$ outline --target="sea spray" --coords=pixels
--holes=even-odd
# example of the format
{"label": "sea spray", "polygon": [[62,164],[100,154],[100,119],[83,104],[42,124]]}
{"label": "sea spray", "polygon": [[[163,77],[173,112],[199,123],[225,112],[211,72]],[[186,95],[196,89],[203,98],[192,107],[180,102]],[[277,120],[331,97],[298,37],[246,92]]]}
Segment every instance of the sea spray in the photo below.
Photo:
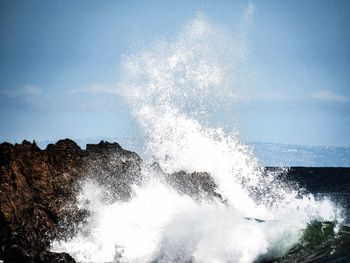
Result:
{"label": "sea spray", "polygon": [[[253,262],[261,258],[274,258],[282,255],[298,242],[306,225],[313,220],[335,220],[338,212],[328,200],[317,200],[310,194],[301,194],[298,188],[289,186],[277,179],[275,174],[261,168],[251,149],[242,143],[237,131],[227,131],[210,125],[210,115],[234,104],[239,94],[239,67],[246,53],[240,34],[235,38],[225,29],[210,22],[202,15],[197,15],[172,42],[160,42],[148,50],[125,58],[122,65],[123,77],[116,92],[123,95],[146,137],[145,150],[145,162],[142,172],[144,179],[143,184],[133,186],[133,195],[129,201],[104,202],[105,188],[93,181],[83,182],[78,204],[92,213],[86,224],[71,240],[52,242],[53,250],[69,252],[79,262]],[[172,188],[162,179],[162,175],[147,164],[157,162],[165,174],[179,171],[192,172],[208,172],[214,180],[218,192],[223,198],[195,199]],[[252,15],[251,5],[246,14]]]}

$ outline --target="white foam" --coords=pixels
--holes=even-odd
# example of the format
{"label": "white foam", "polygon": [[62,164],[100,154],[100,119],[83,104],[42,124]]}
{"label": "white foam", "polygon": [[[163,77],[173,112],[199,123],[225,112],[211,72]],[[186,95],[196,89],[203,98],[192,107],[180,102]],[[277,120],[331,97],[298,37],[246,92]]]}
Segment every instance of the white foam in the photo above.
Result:
{"label": "white foam", "polygon": [[[250,149],[240,141],[236,130],[226,134],[223,129],[207,126],[207,115],[235,102],[235,73],[244,56],[239,40],[229,35],[223,28],[212,24],[201,14],[188,24],[173,42],[161,42],[143,53],[125,58],[123,66],[123,79],[119,85],[135,116],[148,139],[145,147],[147,156],[146,162],[157,161],[165,172],[183,171],[205,171],[211,174],[225,203],[216,200],[199,202],[177,192],[160,181],[154,172],[143,169],[144,176],[149,179],[140,187],[135,185],[133,198],[127,202],[104,203],[99,195],[104,191],[102,187],[89,182],[82,188],[79,203],[93,213],[86,227],[68,242],[57,241],[52,244],[53,250],[69,252],[79,262],[149,262],[156,259],[160,262],[184,262],[189,259],[198,262],[251,262],[264,255],[281,255],[297,242],[302,230],[311,219],[334,220],[337,216],[337,212],[328,200],[316,201],[312,195],[299,196],[298,190],[289,188],[280,181],[276,181],[273,173],[265,174]],[[268,220],[262,224],[247,217]],[[253,13],[249,5],[248,16]]]}
{"label": "white foam", "polygon": [[[267,253],[274,255],[281,255],[289,249],[300,237],[300,231],[309,219],[309,215],[321,216],[318,212],[307,210],[311,207],[323,208],[326,216],[329,216],[329,206],[312,204],[300,209],[289,208],[284,210],[285,214],[276,215],[276,217],[265,223],[259,223],[254,220],[247,220],[240,215],[237,210],[218,201],[199,203],[186,195],[182,195],[155,179],[152,179],[142,187],[135,187],[135,196],[128,202],[118,202],[111,204],[106,204],[101,201],[104,191],[99,191],[99,197],[86,191],[80,197],[80,203],[94,213],[89,220],[87,228],[79,232],[77,236],[67,242],[56,242],[52,244],[55,251],[65,251],[69,253],[79,262],[150,262],[156,258],[160,262],[184,262],[191,259],[197,262],[252,262],[258,257]],[[103,189],[103,187],[89,183],[85,189]]]}

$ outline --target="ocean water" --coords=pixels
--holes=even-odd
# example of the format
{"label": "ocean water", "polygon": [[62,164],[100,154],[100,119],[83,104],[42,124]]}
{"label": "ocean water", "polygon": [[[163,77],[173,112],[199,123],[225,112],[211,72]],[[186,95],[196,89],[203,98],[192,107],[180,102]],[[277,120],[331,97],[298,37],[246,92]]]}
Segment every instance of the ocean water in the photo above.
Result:
{"label": "ocean water", "polygon": [[[305,230],[302,238],[297,246],[281,259],[272,262],[350,262],[350,195],[350,168],[338,167],[339,168],[329,167],[292,167],[285,173],[280,175],[280,178],[290,183],[297,183],[299,188],[306,192],[312,192],[316,199],[329,198],[335,204],[342,208],[344,223],[337,225],[333,222],[321,222],[315,221],[309,224]],[[272,170],[277,168],[267,168]]]}
{"label": "ocean water", "polygon": [[254,149],[254,153],[265,166],[293,166],[316,167],[350,167],[350,147],[321,146],[314,146],[298,145],[274,143],[256,143],[251,144]]}
{"label": "ocean water", "polygon": [[[341,202],[336,202],[332,196],[313,193],[291,179],[285,178],[287,169],[264,169],[251,148],[242,141],[239,130],[226,131],[222,128],[209,124],[210,117],[235,103],[240,82],[240,69],[246,53],[244,32],[255,7],[249,4],[244,14],[240,31],[233,35],[222,26],[214,24],[201,14],[185,25],[183,29],[173,40],[154,43],[150,48],[125,57],[121,67],[123,77],[117,87],[115,92],[123,96],[146,139],[143,150],[144,164],[142,172],[145,181],[140,185],[134,185],[131,199],[127,201],[106,201],[104,197],[107,190],[93,180],[82,181],[82,189],[78,197],[78,206],[91,211],[88,220],[74,236],[66,240],[56,240],[52,242],[52,250],[69,252],[78,262],[270,262],[278,260],[282,262],[318,262],[314,261],[296,261],[326,244],[324,250],[335,256],[338,248],[344,255],[343,240],[349,240],[345,214]],[[190,173],[196,171],[210,173],[222,198],[211,198],[200,195],[195,198],[180,192],[164,182],[160,173],[149,166],[156,161],[165,173],[184,171]]]}
{"label": "ocean water", "polygon": [[[350,224],[350,168],[342,167],[293,167],[288,170],[288,172],[280,175],[281,178],[289,182],[296,182],[299,188],[312,193],[318,198],[328,197],[335,203],[342,207],[346,224]],[[274,168],[266,168],[269,169],[276,169]]]}

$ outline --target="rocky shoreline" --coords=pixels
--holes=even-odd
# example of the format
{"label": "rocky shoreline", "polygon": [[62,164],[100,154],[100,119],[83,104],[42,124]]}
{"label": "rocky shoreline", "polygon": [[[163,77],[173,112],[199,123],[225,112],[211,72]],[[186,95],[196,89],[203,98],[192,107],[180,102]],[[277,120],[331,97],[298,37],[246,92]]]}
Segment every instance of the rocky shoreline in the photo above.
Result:
{"label": "rocky shoreline", "polygon": [[14,144],[4,143],[0,144],[0,223],[1,227],[0,234],[0,259],[6,262],[75,262],[73,258],[64,253],[54,253],[49,251],[50,240],[68,235],[73,231],[74,225],[86,217],[86,211],[82,211],[75,207],[76,195],[79,190],[79,181],[84,177],[93,175],[101,181],[117,189],[116,193],[126,198],[130,191],[130,184],[138,180],[140,176],[141,160],[137,154],[123,149],[119,144],[102,141],[95,145],[87,145],[86,150],[82,150],[73,140],[65,139],[53,144],[49,144],[46,149],[42,150],[33,142],[24,141],[20,144]]}
{"label": "rocky shoreline", "polygon": [[[24,141],[20,144],[0,143],[0,260],[6,263],[21,262],[76,262],[71,256],[65,253],[55,253],[50,251],[50,241],[54,239],[63,239],[74,235],[76,225],[84,221],[89,212],[78,208],[76,204],[77,193],[79,193],[80,182],[85,179],[92,178],[106,187],[111,189],[109,199],[124,201],[128,200],[132,195],[131,185],[142,183],[141,171],[143,163],[140,157],[136,153],[125,150],[117,143],[111,143],[102,141],[98,144],[87,144],[86,150],[81,149],[75,142],[69,139],[65,139],[49,145],[43,150],[38,147],[35,142]],[[221,198],[221,196],[215,192],[216,186],[208,173],[195,173],[189,174],[182,172],[166,175],[156,163],[148,167],[156,170],[168,184],[183,193],[194,197],[200,193]]]}
{"label": "rocky shoreline", "polygon": [[[0,262],[8,263],[25,262],[63,262],[71,263],[75,261],[68,253],[55,253],[50,251],[50,244],[52,240],[62,240],[72,237],[77,232],[78,224],[84,224],[90,212],[77,206],[77,196],[85,179],[92,179],[99,184],[103,185],[108,195],[106,199],[110,202],[118,201],[122,202],[127,201],[132,197],[132,184],[142,184],[144,180],[142,170],[149,169],[169,186],[174,188],[181,194],[189,195],[193,198],[216,198],[224,202],[222,197],[216,190],[216,185],[210,174],[203,172],[194,172],[190,174],[183,171],[170,174],[165,173],[157,163],[145,164],[135,152],[125,150],[117,143],[111,143],[103,141],[97,144],[87,144],[85,150],[80,148],[75,142],[69,139],[64,139],[48,145],[45,149],[41,149],[33,142],[24,141],[20,144],[0,143]],[[321,176],[325,182],[330,182],[337,186],[337,192],[346,198],[345,207],[350,211],[350,197],[348,193],[350,168],[318,168],[292,167],[285,173],[279,175],[290,181],[296,180],[299,184],[315,193],[326,193],[333,189],[324,189],[326,184],[315,184]],[[264,169],[273,171],[278,168],[268,167]],[[340,183],[335,184],[335,180]]]}

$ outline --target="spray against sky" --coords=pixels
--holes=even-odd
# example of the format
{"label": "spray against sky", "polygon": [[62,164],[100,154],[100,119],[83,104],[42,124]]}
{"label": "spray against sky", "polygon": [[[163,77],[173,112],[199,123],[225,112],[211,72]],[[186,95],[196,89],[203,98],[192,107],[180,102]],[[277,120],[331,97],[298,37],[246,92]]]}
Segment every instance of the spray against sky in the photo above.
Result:
{"label": "spray against sky", "polygon": [[[247,146],[240,141],[236,132],[226,133],[220,128],[208,127],[202,117],[212,113],[206,111],[207,105],[218,104],[222,107],[228,102],[235,102],[235,86],[225,76],[234,76],[234,65],[241,60],[240,39],[230,38],[227,32],[209,21],[201,14],[189,22],[173,41],[157,43],[151,48],[125,58],[123,65],[123,78],[117,87],[108,92],[120,93],[127,101],[132,113],[147,137],[145,147],[147,154],[141,170],[143,181],[134,186],[130,201],[106,200],[103,195],[109,191],[94,181],[93,177],[82,183],[78,203],[79,207],[87,209],[90,216],[73,237],[52,242],[52,250],[68,252],[80,262],[219,262],[251,263],[262,258],[268,259],[281,256],[297,243],[308,223],[314,220],[342,221],[341,212],[328,198],[316,198],[311,194],[304,194],[296,187],[284,183],[276,178],[278,172],[265,172]],[[202,171],[209,172],[222,199],[211,198],[200,195],[193,198],[170,187],[163,179],[164,173],[172,173],[177,171],[193,172]],[[237,41],[232,54],[225,44]],[[149,165],[156,160],[160,169],[154,169]],[[221,58],[222,54],[226,54],[226,59]]]}
{"label": "spray against sky", "polygon": [[[200,12],[215,24],[221,25],[236,38],[240,35],[244,40],[245,59],[238,65],[240,74],[235,75],[236,95],[239,99],[232,109],[217,115],[211,120],[214,127],[223,124],[230,129],[238,122],[246,141],[259,141],[317,145],[334,145],[349,146],[350,109],[349,44],[349,1],[295,1],[285,2],[267,1],[255,3],[244,1],[225,1],[219,4],[215,1],[109,1],[90,1],[83,4],[71,1],[50,2],[33,1],[1,1],[0,46],[1,61],[0,66],[0,116],[5,124],[0,131],[0,140],[20,141],[24,138],[42,140],[66,137],[76,138],[99,137],[124,137],[137,135],[127,107],[118,94],[108,92],[120,81],[122,74],[118,69],[124,55],[149,47],[153,42],[163,38],[167,40],[173,39],[183,26]],[[244,18],[250,12],[250,24],[244,29]]]}

